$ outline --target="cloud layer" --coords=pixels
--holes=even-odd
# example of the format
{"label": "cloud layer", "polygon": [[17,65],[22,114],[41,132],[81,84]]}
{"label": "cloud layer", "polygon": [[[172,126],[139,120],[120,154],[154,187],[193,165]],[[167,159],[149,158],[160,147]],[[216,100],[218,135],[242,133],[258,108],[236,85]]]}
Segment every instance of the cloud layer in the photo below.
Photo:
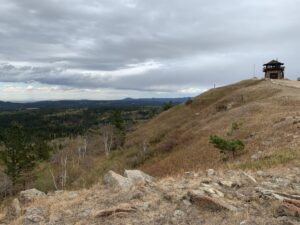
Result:
{"label": "cloud layer", "polygon": [[[275,57],[286,63],[288,77],[293,80],[300,75],[297,61],[300,44],[300,15],[297,10],[300,3],[295,0],[248,0],[244,1],[234,0],[213,0],[209,1],[199,0],[150,0],[92,0],[88,1],[78,0],[41,0],[0,0],[0,82],[18,85],[25,83],[35,87],[39,84],[48,86],[51,99],[51,86],[73,89],[79,92],[86,90],[96,93],[102,90],[116,91],[116,98],[126,97],[133,92],[141,96],[151,93],[155,96],[162,93],[166,96],[195,94],[195,90],[203,90],[216,84],[221,85],[253,76],[253,65],[256,64],[256,76],[262,76],[261,65]],[[98,98],[107,98],[107,96],[99,94]],[[80,98],[80,94],[73,96]],[[62,94],[61,98],[67,97]]]}

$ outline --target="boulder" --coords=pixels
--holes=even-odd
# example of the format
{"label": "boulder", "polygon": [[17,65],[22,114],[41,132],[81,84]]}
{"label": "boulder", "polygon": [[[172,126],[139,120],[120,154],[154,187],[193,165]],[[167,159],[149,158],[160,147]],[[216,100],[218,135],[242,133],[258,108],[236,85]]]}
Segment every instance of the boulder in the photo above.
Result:
{"label": "boulder", "polygon": [[25,204],[31,202],[35,199],[41,197],[46,196],[46,194],[45,193],[40,191],[36,189],[27,189],[29,190],[22,191],[20,192],[19,199],[22,204]]}
{"label": "boulder", "polygon": [[125,176],[122,176],[112,171],[110,171],[106,174],[105,174],[103,178],[103,182],[107,187],[120,189],[127,190],[131,188],[133,186],[137,184],[143,184],[153,182],[154,178],[139,170],[125,170],[124,175]]}
{"label": "boulder", "polygon": [[141,183],[141,182],[143,183],[152,182],[154,178],[143,172],[139,170],[125,170],[124,175],[124,176],[128,178],[130,182],[135,183]]}
{"label": "boulder", "polygon": [[47,214],[47,209],[46,209],[42,207],[32,207],[34,208],[29,208],[25,211],[23,224],[26,225],[40,225],[45,224],[45,222]]}
{"label": "boulder", "polygon": [[122,176],[112,171],[109,171],[109,172],[105,174],[103,178],[103,182],[107,187],[117,189],[128,190],[133,185],[128,178]]}

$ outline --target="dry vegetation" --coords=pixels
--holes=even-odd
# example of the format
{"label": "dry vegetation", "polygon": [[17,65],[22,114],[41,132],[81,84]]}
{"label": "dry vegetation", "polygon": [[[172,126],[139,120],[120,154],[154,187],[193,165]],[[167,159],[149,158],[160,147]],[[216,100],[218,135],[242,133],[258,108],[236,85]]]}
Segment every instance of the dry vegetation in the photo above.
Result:
{"label": "dry vegetation", "polygon": [[[140,124],[127,136],[125,146],[107,155],[99,133],[87,137],[88,148],[84,157],[78,154],[78,147],[83,145],[84,138],[65,140],[62,148],[49,163],[42,164],[36,171],[37,179],[35,187],[44,191],[49,191],[46,197],[25,206],[21,216],[15,220],[13,224],[23,224],[24,218],[32,216],[26,210],[43,208],[42,219],[50,224],[142,224],[178,224],[201,224],[205,225],[218,224],[238,224],[242,221],[256,220],[256,224],[294,224],[292,223],[281,223],[281,220],[299,222],[298,218],[276,216],[278,208],[282,203],[259,189],[276,191],[291,196],[299,193],[300,137],[300,89],[285,85],[284,80],[279,84],[262,80],[248,80],[208,91],[188,102],[165,111],[150,121]],[[125,168],[138,168],[156,177],[165,177],[145,186],[136,186],[127,192],[114,191],[101,185],[102,175],[110,169],[122,174]],[[218,196],[241,209],[234,212],[227,211],[213,212],[201,209],[186,201],[189,190],[204,190],[208,188],[216,189],[225,194]],[[223,136],[231,135],[243,141],[246,147],[235,159],[230,157],[225,161],[221,154],[208,142],[211,134]],[[67,158],[67,185],[64,189],[81,189],[77,191],[60,191],[53,193],[54,183],[50,171],[56,175],[63,172],[62,160]],[[122,212],[102,217],[97,216],[103,210],[112,210],[116,207],[124,207],[124,204],[131,207],[128,212]],[[218,171],[214,176],[206,175],[203,171],[212,167]],[[239,184],[228,187],[222,185],[222,181],[236,182]],[[5,209],[1,209],[3,221],[7,221]],[[254,177],[255,182],[246,175],[244,171]],[[234,122],[236,129],[231,130]],[[214,191],[208,190],[209,195]]]}
{"label": "dry vegetation", "polygon": [[[139,168],[154,176],[166,176],[193,170],[213,168],[238,168],[255,170],[273,167],[278,165],[293,164],[299,163],[300,155],[299,143],[300,119],[300,89],[276,84],[269,81],[257,80],[247,80],[231,85],[209,90],[186,104],[179,105],[164,112],[153,119],[137,126],[134,131],[127,135],[125,146],[118,150],[112,151],[110,155],[106,156],[104,146],[99,133],[88,136],[87,152],[84,158],[79,158],[77,150],[83,143],[83,138],[64,140],[62,152],[52,159],[51,163],[42,164],[36,171],[37,179],[34,186],[43,191],[54,190],[54,185],[50,170],[56,175],[61,174],[61,155],[68,154],[67,170],[68,176],[66,189],[78,189],[88,187],[97,182],[105,172],[111,169],[117,172],[121,172],[126,168]],[[245,143],[246,147],[242,153],[235,159],[223,160],[223,156],[209,142],[209,136],[213,134],[224,136],[230,131],[232,123],[238,124],[238,128],[234,133],[235,138],[241,139]],[[259,152],[261,154],[257,160],[252,160],[251,157]]]}
{"label": "dry vegetation", "polygon": [[[140,160],[138,167],[155,176],[162,176],[188,170],[224,167],[233,162],[233,160],[224,163],[220,154],[208,141],[210,134],[226,135],[232,123],[240,124],[235,136],[246,143],[245,152],[237,159],[243,163],[241,167],[253,169],[263,167],[269,167],[275,164],[280,164],[292,161],[299,156],[299,139],[298,135],[300,130],[300,89],[274,84],[269,81],[255,80],[247,80],[235,84],[211,90],[195,98],[192,103],[181,105],[161,114],[145,124],[141,124],[127,139],[126,147],[140,152],[139,146],[144,142],[148,142],[148,155],[145,160]],[[276,154],[270,158],[254,164],[247,163],[252,155],[260,151],[269,155]],[[283,154],[276,153],[278,149],[282,149]],[[293,154],[286,153],[293,150]]]}
{"label": "dry vegetation", "polygon": [[[158,225],[167,224],[171,225],[186,224],[217,225],[221,224],[228,225],[241,225],[245,224],[254,225],[276,225],[299,224],[299,216],[283,215],[279,210],[282,204],[280,196],[299,198],[294,194],[299,188],[299,168],[280,168],[280,169],[246,173],[239,170],[227,170],[215,171],[211,174],[201,171],[187,173],[183,176],[168,177],[150,182],[137,184],[128,189],[115,189],[111,186],[103,186],[98,184],[89,189],[84,189],[77,191],[67,191],[51,192],[46,195],[34,198],[31,202],[21,203],[22,211],[16,218],[8,219],[9,208],[0,212],[0,223],[19,225],[24,224],[30,225],[45,224],[49,225],[72,224],[82,225],[89,224],[101,224],[114,225],[133,224]],[[220,209],[211,204],[202,204],[193,198],[205,196],[225,204]],[[268,194],[273,190],[277,195]],[[194,197],[190,197],[193,192]]]}

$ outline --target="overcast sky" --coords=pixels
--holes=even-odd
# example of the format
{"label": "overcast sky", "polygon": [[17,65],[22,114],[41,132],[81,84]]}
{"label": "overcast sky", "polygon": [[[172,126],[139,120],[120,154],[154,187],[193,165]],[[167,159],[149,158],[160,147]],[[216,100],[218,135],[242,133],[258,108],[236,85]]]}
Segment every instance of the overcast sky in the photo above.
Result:
{"label": "overcast sky", "polygon": [[300,74],[299,58],[300,46],[300,0],[184,0],[8,0],[0,0],[0,100],[19,101],[32,101],[48,99],[115,99],[129,97],[167,97],[194,96],[211,87],[215,84],[222,85],[253,77],[254,65],[256,65],[256,76],[263,77],[262,64],[277,58],[286,64],[286,74],[289,79],[296,79]]}

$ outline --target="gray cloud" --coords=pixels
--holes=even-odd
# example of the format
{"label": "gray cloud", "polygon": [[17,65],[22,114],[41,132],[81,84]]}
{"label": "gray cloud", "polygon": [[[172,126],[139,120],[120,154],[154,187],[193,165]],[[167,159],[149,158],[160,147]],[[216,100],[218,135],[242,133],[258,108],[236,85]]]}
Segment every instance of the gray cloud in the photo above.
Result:
{"label": "gray cloud", "polygon": [[[223,84],[251,77],[254,63],[257,66],[257,75],[262,75],[261,65],[267,61],[277,57],[286,63],[288,78],[295,79],[300,73],[297,64],[300,34],[300,15],[297,11],[299,3],[294,0],[248,0],[244,1],[234,0],[216,0],[208,1],[190,0],[186,1],[178,0],[118,0],[114,1],[106,0],[97,1],[69,0],[62,1],[54,0],[41,1],[37,0],[0,0],[0,82],[38,82],[42,84],[94,89],[107,88],[125,90],[176,92],[189,87],[211,87],[214,83]],[[141,69],[144,64],[154,62],[161,66]],[[122,74],[129,68],[136,68],[137,72]]]}

